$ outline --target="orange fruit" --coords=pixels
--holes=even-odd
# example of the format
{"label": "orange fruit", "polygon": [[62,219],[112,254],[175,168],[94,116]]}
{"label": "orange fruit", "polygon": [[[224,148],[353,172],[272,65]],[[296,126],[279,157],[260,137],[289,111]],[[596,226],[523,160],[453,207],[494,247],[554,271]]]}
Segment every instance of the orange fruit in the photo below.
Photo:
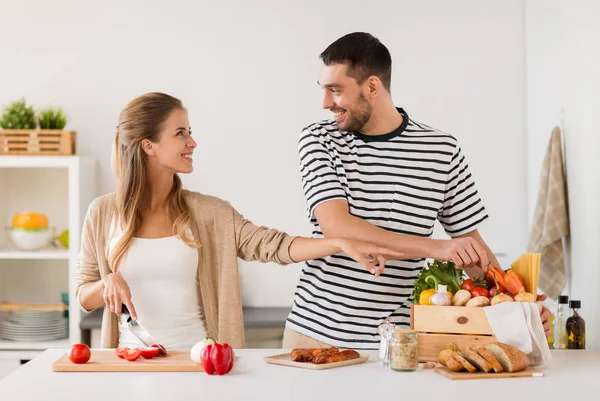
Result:
{"label": "orange fruit", "polygon": [[48,219],[46,215],[39,213],[27,212],[29,213],[18,213],[14,215],[12,222],[12,228],[29,229],[39,229],[48,228]]}

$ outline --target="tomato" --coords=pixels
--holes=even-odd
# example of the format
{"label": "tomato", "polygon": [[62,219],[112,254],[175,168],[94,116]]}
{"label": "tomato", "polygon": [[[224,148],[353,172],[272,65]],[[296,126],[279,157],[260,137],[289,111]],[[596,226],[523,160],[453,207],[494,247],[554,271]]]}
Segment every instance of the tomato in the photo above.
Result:
{"label": "tomato", "polygon": [[128,347],[122,347],[120,348],[116,348],[115,351],[115,355],[120,358],[123,359],[125,354],[129,349]]}
{"label": "tomato", "polygon": [[482,287],[481,287],[476,286],[472,288],[470,292],[473,298],[479,296],[489,297],[489,293],[488,290]]}
{"label": "tomato", "polygon": [[69,359],[73,363],[78,364],[82,364],[88,362],[91,356],[91,352],[89,347],[85,344],[79,343],[71,346],[67,354]]}
{"label": "tomato", "polygon": [[141,355],[143,358],[147,359],[151,359],[159,355],[160,351],[160,349],[156,347],[150,347],[148,348],[144,348],[140,349]]}
{"label": "tomato", "polygon": [[167,351],[166,351],[165,347],[159,344],[153,344],[152,343],[151,348],[158,348],[159,350],[159,355],[161,356],[165,356],[167,355]]}
{"label": "tomato", "polygon": [[137,360],[140,357],[141,353],[140,349],[136,348],[134,348],[126,351],[124,355],[124,358],[129,361],[133,361]]}
{"label": "tomato", "polygon": [[461,286],[461,289],[465,290],[470,292],[475,286],[472,279],[466,279],[468,280],[464,280]]}

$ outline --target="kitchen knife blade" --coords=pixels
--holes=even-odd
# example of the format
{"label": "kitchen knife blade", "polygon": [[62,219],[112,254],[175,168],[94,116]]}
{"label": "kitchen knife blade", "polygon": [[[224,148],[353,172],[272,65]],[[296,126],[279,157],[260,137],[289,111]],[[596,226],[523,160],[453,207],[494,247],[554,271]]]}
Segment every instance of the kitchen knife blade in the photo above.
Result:
{"label": "kitchen knife blade", "polygon": [[132,319],[131,315],[126,306],[123,303],[122,308],[122,313],[126,316],[126,321],[132,334],[142,342],[146,347],[150,347],[154,344],[158,344],[154,339],[137,321]]}

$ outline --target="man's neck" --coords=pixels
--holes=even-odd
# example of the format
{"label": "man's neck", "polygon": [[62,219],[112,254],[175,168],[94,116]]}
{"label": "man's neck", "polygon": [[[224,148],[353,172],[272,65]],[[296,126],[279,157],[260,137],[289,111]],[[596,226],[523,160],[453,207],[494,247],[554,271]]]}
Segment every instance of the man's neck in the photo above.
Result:
{"label": "man's neck", "polygon": [[371,117],[360,132],[361,134],[373,136],[387,134],[398,128],[403,122],[404,117],[396,108],[391,101],[386,103],[386,105],[378,110],[374,109]]}

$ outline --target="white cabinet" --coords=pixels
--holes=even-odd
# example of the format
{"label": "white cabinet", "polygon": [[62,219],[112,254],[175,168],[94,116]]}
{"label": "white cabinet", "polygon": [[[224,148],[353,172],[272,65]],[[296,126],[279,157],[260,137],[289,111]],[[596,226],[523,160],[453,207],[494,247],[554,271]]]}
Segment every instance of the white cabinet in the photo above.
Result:
{"label": "white cabinet", "polygon": [[37,356],[42,351],[0,351],[0,381],[4,377],[11,373],[25,363]]}
{"label": "white cabinet", "polygon": [[[94,159],[78,156],[0,156],[0,250],[0,301],[35,303],[57,303],[62,301],[61,292],[69,293],[69,337],[63,340],[47,342],[19,342],[0,339],[0,374],[22,360],[31,357],[31,352],[38,352],[53,347],[65,347],[80,340],[79,322],[82,316],[74,298],[75,278],[82,226],[89,203],[97,196],[96,183],[96,165]],[[41,251],[21,251],[13,247],[4,228],[11,225],[14,213],[32,211],[48,215],[50,227],[55,227],[57,234],[69,229],[69,248],[60,247]],[[0,319],[5,318],[0,311]]]}

